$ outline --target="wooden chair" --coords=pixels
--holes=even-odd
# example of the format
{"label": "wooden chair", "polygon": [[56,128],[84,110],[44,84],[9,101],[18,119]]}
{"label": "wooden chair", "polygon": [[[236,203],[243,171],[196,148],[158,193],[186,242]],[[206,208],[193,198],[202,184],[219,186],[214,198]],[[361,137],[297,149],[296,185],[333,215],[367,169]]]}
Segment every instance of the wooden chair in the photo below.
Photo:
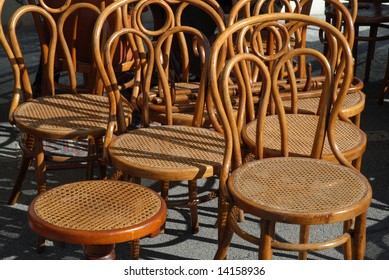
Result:
{"label": "wooden chair", "polygon": [[[93,167],[92,163],[97,161],[101,163],[102,155],[102,138],[105,134],[109,115],[109,102],[108,97],[100,95],[84,94],[77,94],[75,71],[69,50],[63,36],[58,36],[58,29],[62,26],[61,21],[66,19],[60,17],[58,25],[51,15],[44,9],[35,5],[24,5],[15,12],[10,21],[8,30],[9,44],[6,40],[1,28],[1,41],[12,67],[14,76],[14,93],[9,114],[9,122],[19,129],[21,136],[20,145],[23,153],[19,172],[8,204],[14,204],[17,200],[29,165],[34,161],[38,194],[46,190],[46,162],[51,161],[59,163],[73,162],[88,162],[89,173],[88,178],[92,176],[91,168]],[[17,28],[18,23],[23,16],[29,14],[38,14],[46,23],[50,32],[50,36],[48,41],[41,42],[41,47],[47,50],[47,62],[43,64],[47,82],[43,84],[49,95],[37,98],[33,98],[32,84],[28,75],[30,70],[29,64],[24,59],[18,35]],[[87,145],[87,152],[85,156],[56,155],[48,154],[44,147],[44,141],[55,141],[60,144],[69,140],[86,141]],[[69,68],[69,92],[57,93],[54,80],[54,68],[55,52],[57,48],[62,48]],[[79,7],[88,8],[98,13],[95,6],[87,3],[78,3]],[[101,177],[105,178],[105,164],[100,164]],[[124,104],[126,115],[131,110],[128,106]],[[4,1],[0,1],[0,12],[3,7]]]}
{"label": "wooden chair", "polygon": [[[296,118],[289,139],[290,153],[296,156],[310,156],[310,151],[309,144],[305,143],[306,140],[311,139],[308,135],[314,131],[314,114],[319,114],[318,107],[311,106],[320,104],[323,82],[323,78],[320,70],[312,70],[317,77],[313,75],[302,77],[300,72],[296,70],[295,63],[304,63],[306,57],[302,56],[300,57],[295,57],[293,61],[285,65],[284,69],[278,77],[284,105],[290,113],[288,117],[295,118],[294,114],[304,114],[304,120],[312,119],[305,126],[301,126],[302,120]],[[279,31],[283,28],[289,29],[289,22],[278,29],[273,29],[265,27],[261,28],[261,32],[256,31],[251,38],[255,38],[255,46],[261,46],[260,41],[264,42],[263,35],[269,32],[266,39],[268,44],[276,46],[271,53],[262,48],[247,48],[246,44],[254,44],[254,39],[248,42],[241,36],[236,38],[232,48],[230,47],[229,57],[240,52],[252,52],[263,59],[271,68],[278,58],[288,47],[284,41],[290,41],[289,37],[293,37],[292,42],[293,48],[303,48],[306,44],[304,32],[305,26],[288,31],[294,34],[288,34],[284,31]],[[362,156],[366,148],[366,134],[351,122],[344,114],[345,105],[339,113],[339,119],[337,124],[336,133],[338,144],[344,155],[358,169],[360,168]],[[255,149],[256,119],[255,112],[255,102],[254,97],[248,103],[246,118],[248,124],[244,126],[244,122],[239,126],[242,130],[242,135],[243,141],[253,153]],[[277,125],[273,128],[267,127],[266,131],[274,141],[267,142],[265,149],[265,156],[275,156],[281,154],[279,147],[280,135],[279,127]],[[322,158],[337,162],[336,156],[332,152],[328,142],[326,142]],[[339,58],[330,53],[333,57],[335,65],[341,62]],[[272,102],[270,104],[269,113],[275,114],[274,106]],[[354,92],[357,85],[351,85],[348,92]],[[275,43],[270,42],[272,37]],[[341,52],[336,52],[336,55],[341,54]],[[346,31],[346,35],[352,32]],[[292,126],[293,121],[288,124]],[[253,32],[248,29],[246,32]],[[313,116],[306,116],[310,114]]]}
{"label": "wooden chair", "polygon": [[[161,59],[156,60],[158,72],[158,81],[151,89],[149,97],[150,99],[150,120],[162,124],[168,124],[191,125],[196,104],[200,104],[195,100],[198,98],[204,98],[208,79],[203,70],[204,64],[193,43],[186,37],[178,35],[165,41],[164,44],[159,46],[161,55]],[[156,39],[168,29],[174,26],[190,26],[199,30],[205,34],[210,41],[214,40],[218,33],[225,29],[223,8],[214,0],[199,1],[187,0],[171,1],[141,1],[135,6],[134,13],[134,18],[140,18],[137,14],[150,5],[155,9],[156,4],[162,6],[158,9],[165,11],[164,23],[159,22],[160,28],[156,30],[147,30],[144,28],[140,29]],[[169,96],[172,108],[172,115],[168,117],[165,111],[167,101],[166,96]],[[210,121],[206,113],[201,121],[205,125],[209,125]],[[134,27],[141,27],[144,25],[140,21],[132,23]],[[163,85],[161,83],[162,79],[169,81]],[[200,16],[203,18],[201,22],[195,18]],[[140,98],[138,104],[142,104],[142,98]]]}
{"label": "wooden chair", "polygon": [[28,211],[29,224],[32,230],[41,236],[58,242],[83,245],[86,259],[115,259],[115,244],[131,241],[131,259],[139,259],[139,239],[147,236],[154,237],[158,235],[165,222],[167,209],[164,201],[158,194],[146,187],[132,183],[107,180],[94,180],[92,181],[83,181],[62,185],[42,193],[31,202]]}
{"label": "wooden chair", "polygon": [[[92,8],[81,8],[78,4],[76,12],[74,9],[74,4],[81,3],[88,3],[95,6],[95,9],[99,11],[104,9],[106,5],[109,5],[114,0],[74,0],[64,1],[42,0],[28,0],[29,4],[41,6],[52,15],[56,22],[64,14],[68,14],[63,26],[59,31],[66,41],[68,45],[76,72],[82,74],[82,79],[78,78],[78,92],[96,93],[101,94],[103,90],[100,83],[96,82],[98,78],[93,60],[92,45],[91,46],[93,27],[98,15]],[[127,46],[122,45],[115,54],[115,67],[118,74],[128,76],[132,66],[132,55]],[[59,47],[56,53],[55,60],[56,82],[58,87],[62,87],[66,90],[69,90],[66,84],[62,82],[60,76],[68,71],[65,55]],[[44,43],[49,35],[48,27],[38,14],[33,14],[36,29],[39,35],[39,39]],[[46,95],[45,88],[40,86],[40,83],[45,83],[46,74],[42,71],[38,71],[34,84],[35,88],[35,96]],[[109,28],[107,28],[108,35],[123,25],[124,18],[112,16],[109,20]],[[41,64],[47,63],[47,50],[42,48],[41,59]],[[127,83],[122,86],[127,89],[131,85]]]}
{"label": "wooden chair", "polygon": [[[357,1],[341,1],[351,10],[356,10],[356,16],[354,25],[355,27],[355,42],[353,50],[353,56],[357,62],[359,42],[368,42],[368,46],[365,67],[364,82],[368,82],[370,74],[371,64],[374,58],[375,46],[377,41],[389,40],[389,34],[379,35],[379,29],[388,30],[389,28],[389,8],[388,1],[376,0],[361,0]],[[362,32],[361,27],[369,27],[369,35],[366,36],[361,34]],[[333,15],[331,9],[326,9],[326,16],[329,21]],[[352,2],[357,2],[357,5],[356,5]]]}
{"label": "wooden chair", "polygon": [[[111,106],[115,106],[110,120],[109,127],[119,126],[118,136],[114,136],[112,129],[108,129],[105,140],[106,157],[115,168],[135,180],[146,178],[162,181],[161,195],[167,202],[167,207],[184,206],[191,208],[192,226],[193,232],[197,232],[199,228],[197,213],[197,204],[217,197],[217,191],[204,192],[202,196],[197,195],[196,179],[213,177],[218,174],[223,155],[224,143],[223,136],[209,129],[199,127],[176,125],[149,126],[147,110],[148,102],[147,94],[149,93],[151,78],[155,59],[159,59],[158,54],[154,54],[154,48],[147,36],[137,29],[123,29],[107,41],[105,53],[106,71],[100,72],[111,101]],[[112,69],[109,58],[109,53],[112,43],[120,36],[125,36],[130,32],[135,39],[137,50],[133,52],[142,60],[135,59],[138,70],[141,74],[141,80],[137,82],[141,87],[141,92],[146,96],[143,103],[142,113],[144,127],[128,131],[120,125],[120,115],[121,98],[117,90],[115,77],[112,73]],[[191,27],[175,27],[168,30],[158,38],[157,46],[177,33],[189,34],[195,38],[197,43],[200,54],[204,55],[204,60],[208,60],[210,48],[207,38],[199,31]],[[168,200],[169,181],[189,181],[188,199],[176,200]],[[95,30],[94,40],[99,41],[102,26],[109,13],[118,7],[125,5],[129,2],[125,0],[115,3],[104,10],[98,20]],[[95,42],[96,63],[101,64],[99,45]],[[172,114],[168,111],[171,107],[167,106],[166,113]],[[141,48],[140,39],[145,46]],[[117,120],[113,116],[117,116]]]}
{"label": "wooden chair", "polygon": [[[215,258],[220,259],[226,258],[233,233],[259,246],[259,259],[271,259],[274,250],[298,251],[301,258],[305,258],[307,252],[332,248],[343,245],[346,258],[363,259],[366,237],[366,214],[372,198],[372,191],[367,179],[354,168],[344,156],[338,146],[338,139],[335,131],[339,121],[338,114],[353,77],[353,61],[348,43],[340,32],[330,24],[313,17],[290,13],[261,15],[244,19],[227,28],[216,41],[212,52],[210,64],[210,83],[212,96],[223,127],[225,139],[225,156],[220,176],[219,215],[219,246]],[[286,113],[282,101],[277,77],[287,68],[291,68],[291,60],[300,55],[309,56],[322,66],[324,80],[319,111],[315,117],[315,124],[311,128],[313,132],[304,136],[313,138],[301,144],[309,147],[311,151],[306,157],[295,157],[291,139],[297,126],[291,124],[295,115]],[[282,39],[288,47],[282,48],[270,73],[263,58],[251,53],[240,52],[226,61],[221,72],[217,72],[218,51],[223,42],[233,34],[244,37],[250,27],[259,31],[264,26],[279,28]],[[255,160],[243,164],[239,123],[232,113],[233,109],[230,102],[229,80],[236,79],[242,107],[252,93],[252,81],[250,75],[252,69],[256,69],[261,79],[260,90],[261,94],[255,124]],[[324,30],[328,39],[332,55],[325,57],[321,52],[308,47],[297,48],[295,43],[292,49],[290,36],[295,29],[317,27]],[[344,232],[330,240],[316,239],[310,243],[308,238],[310,225],[326,225],[335,223],[344,223]],[[278,240],[276,223],[295,224],[301,227],[300,239],[296,244]],[[261,226],[260,236],[244,231],[237,221],[239,209],[258,218]],[[275,141],[269,137],[269,124],[274,122],[278,124],[282,139],[277,140],[279,153],[276,157],[266,158],[269,142]],[[323,159],[323,150],[326,140],[340,163],[333,163]],[[268,115],[269,102],[273,102],[277,115]],[[336,64],[334,58],[339,54],[342,58],[342,64]],[[296,80],[290,75],[291,88],[295,86]],[[306,126],[302,116],[299,125]],[[285,20],[288,24],[282,25]]]}

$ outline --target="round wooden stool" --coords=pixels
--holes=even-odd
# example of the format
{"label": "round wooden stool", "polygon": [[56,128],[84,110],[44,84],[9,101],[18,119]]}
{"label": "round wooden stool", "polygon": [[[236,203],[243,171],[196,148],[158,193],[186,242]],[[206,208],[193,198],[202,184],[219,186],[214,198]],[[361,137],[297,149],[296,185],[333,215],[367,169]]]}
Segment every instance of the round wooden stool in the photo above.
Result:
{"label": "round wooden stool", "polygon": [[146,236],[154,237],[159,234],[165,222],[167,209],[164,200],[155,192],[143,186],[128,182],[104,180],[94,180],[92,181],[83,181],[62,185],[47,191],[37,196],[30,205],[28,212],[29,224],[32,230],[42,237],[55,241],[84,245],[84,251],[86,259],[115,259],[115,253],[114,248],[116,243],[131,241],[133,246],[131,250],[131,258],[139,258],[139,239]]}

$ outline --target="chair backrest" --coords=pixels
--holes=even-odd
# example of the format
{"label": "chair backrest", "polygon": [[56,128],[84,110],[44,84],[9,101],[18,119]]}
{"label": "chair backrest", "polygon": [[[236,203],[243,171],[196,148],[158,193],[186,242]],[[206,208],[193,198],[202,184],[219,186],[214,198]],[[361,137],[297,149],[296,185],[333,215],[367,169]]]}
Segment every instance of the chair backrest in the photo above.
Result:
{"label": "chair backrest", "polygon": [[[13,69],[14,77],[14,94],[10,109],[9,116],[11,123],[13,122],[12,116],[22,99],[25,101],[29,101],[34,98],[33,89],[30,75],[36,69],[36,65],[31,61],[26,61],[23,55],[24,51],[30,51],[31,46],[25,46],[22,39],[23,33],[17,28],[20,21],[28,15],[38,15],[45,23],[49,36],[46,35],[44,41],[40,41],[41,53],[43,52],[47,54],[40,65],[44,78],[42,81],[41,89],[45,91],[46,95],[54,95],[58,89],[55,79],[55,53],[60,48],[65,55],[65,63],[69,69],[68,74],[67,92],[72,93],[77,93],[77,81],[75,73],[75,66],[72,61],[70,51],[67,44],[59,34],[58,29],[61,25],[58,26],[51,14],[41,7],[34,5],[25,5],[17,9],[10,19],[8,27],[8,34],[9,42],[2,36],[2,42],[9,60]],[[4,1],[0,2],[3,6]]]}
{"label": "chair backrest", "polygon": [[[105,155],[107,157],[107,149],[113,137],[113,133],[118,127],[118,134],[126,132],[126,124],[124,120],[123,104],[124,98],[121,93],[119,84],[118,84],[113,62],[112,53],[118,47],[117,42],[122,38],[128,40],[133,47],[134,61],[134,68],[139,74],[140,79],[135,81],[135,86],[138,86],[142,88],[140,91],[147,95],[150,89],[151,80],[153,71],[154,61],[154,50],[152,42],[148,36],[137,29],[131,28],[123,28],[120,30],[115,32],[106,40],[102,56],[97,50],[96,55],[96,64],[98,69],[106,91],[108,95],[110,104],[110,117],[104,143]],[[147,126],[148,120],[148,103],[146,98],[142,110],[143,123]],[[134,108],[131,108],[131,104],[129,104],[130,108],[133,112]]]}
{"label": "chair backrest", "polygon": [[[208,66],[211,47],[207,38],[202,32],[195,28],[188,26],[175,26],[167,31],[159,37],[155,45],[155,64],[158,75],[160,96],[163,97],[162,105],[158,105],[150,104],[150,108],[156,111],[166,112],[166,124],[173,124],[173,112],[179,112],[182,107],[175,107],[175,97],[174,89],[169,82],[169,76],[166,70],[171,62],[170,49],[165,47],[167,43],[169,46],[174,40],[178,42],[179,48],[175,50],[177,56],[182,57],[182,61],[186,61],[182,65],[186,72],[190,74],[190,68],[191,64],[189,58],[192,57],[192,62],[195,58],[198,62],[199,68],[199,86],[195,103],[192,122],[192,126],[202,126],[203,115],[205,108],[207,82],[208,78]],[[190,110],[194,105],[188,104]],[[193,42],[188,47],[187,42]],[[189,76],[187,81],[189,83]]]}
{"label": "chair backrest", "polygon": [[[101,88],[95,87],[95,73],[92,49],[92,33],[95,22],[101,10],[116,0],[64,0],[60,1],[46,0],[28,0],[29,4],[33,5],[37,5],[43,8],[52,15],[56,22],[58,23],[60,17],[67,13],[66,20],[62,28],[58,30],[62,35],[67,43],[77,72],[83,74],[84,84],[78,91],[101,93]],[[131,68],[132,55],[126,46],[122,45],[114,55],[114,60],[117,68],[121,69],[122,72]],[[38,14],[34,14],[33,17],[41,42],[45,42],[48,32],[48,28]],[[56,53],[55,66],[58,73],[61,71],[68,71],[67,66],[64,62],[64,54],[60,48]],[[115,28],[120,28],[114,16],[109,19],[110,27],[109,34],[115,31]],[[44,50],[42,54],[42,59],[45,60],[47,55]],[[45,75],[42,75],[43,80]]]}
{"label": "chair backrest", "polygon": [[[261,78],[260,101],[257,109],[256,148],[255,155],[257,159],[263,158],[264,152],[265,131],[264,127],[269,115],[269,104],[273,101],[280,129],[280,156],[288,156],[288,125],[285,111],[281,98],[283,85],[279,83],[278,77],[281,71],[287,70],[287,79],[292,91],[297,93],[298,81],[296,74],[290,67],[290,61],[299,56],[309,57],[319,68],[324,78],[316,126],[312,135],[311,158],[321,158],[325,137],[328,137],[332,150],[340,162],[345,165],[351,166],[337,148],[334,132],[335,123],[338,119],[338,112],[352,80],[353,74],[353,60],[349,45],[343,34],[330,24],[316,18],[305,15],[289,13],[280,13],[254,16],[240,21],[230,26],[219,37],[216,41],[212,51],[209,70],[210,74],[210,86],[214,103],[217,109],[222,125],[226,143],[225,159],[223,169],[222,181],[227,178],[230,167],[236,168],[242,164],[242,157],[239,125],[237,119],[232,112],[230,80],[236,80],[238,94],[240,98],[239,105],[245,107],[252,92],[252,81],[249,73],[254,67]],[[256,43],[254,34],[261,32],[263,28],[270,28],[282,38],[283,45],[276,54],[274,66],[268,74],[264,63],[264,57],[259,54],[240,52],[225,62],[221,72],[217,72],[217,64],[219,60],[219,49],[228,38],[233,35],[244,37],[250,28],[255,30],[251,39]],[[323,55],[321,51],[309,46],[298,44],[291,45],[296,30],[311,27],[324,29],[330,50],[327,56]],[[342,63],[338,64],[336,58],[340,52],[342,58]]]}

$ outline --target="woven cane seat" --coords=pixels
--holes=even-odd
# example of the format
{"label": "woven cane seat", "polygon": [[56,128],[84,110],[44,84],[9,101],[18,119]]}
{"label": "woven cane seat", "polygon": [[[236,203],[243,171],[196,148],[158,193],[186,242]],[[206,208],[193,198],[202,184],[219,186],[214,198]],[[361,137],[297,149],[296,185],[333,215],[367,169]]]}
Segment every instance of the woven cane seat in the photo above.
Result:
{"label": "woven cane seat", "polygon": [[[359,114],[363,111],[365,104],[365,95],[361,90],[356,92],[348,93],[346,96],[341,108],[342,112],[348,117],[352,117]],[[307,112],[315,113],[319,106],[319,102],[320,98],[318,97],[313,97],[309,98],[302,98],[298,100],[298,108]],[[286,108],[291,108],[291,100],[284,100],[283,103]]]}
{"label": "woven cane seat", "polygon": [[34,134],[38,132],[41,137],[46,138],[72,138],[76,137],[81,138],[91,135],[104,135],[108,123],[109,107],[108,98],[104,96],[87,94],[57,94],[59,95],[38,98],[23,104],[15,111],[14,116],[17,127],[24,132]]}
{"label": "woven cane seat", "polygon": [[114,166],[125,172],[136,175],[142,178],[147,178],[159,180],[189,180],[216,175],[219,170],[223,159],[224,151],[224,140],[223,136],[209,129],[185,126],[159,126],[155,127],[137,129],[121,135],[110,144],[109,149],[109,154]]}
{"label": "woven cane seat", "polygon": [[241,209],[268,220],[279,222],[305,224],[319,224],[330,223],[348,220],[366,211],[370,204],[372,193],[371,188],[366,178],[356,171],[338,164],[326,161],[309,158],[271,158],[251,162],[234,171],[228,182],[229,189],[237,206]]}
{"label": "woven cane seat", "polygon": [[[313,115],[295,114],[286,114],[286,120],[288,127],[288,145],[290,155],[301,156],[308,156],[310,155],[318,120],[318,116]],[[336,142],[340,150],[346,158],[353,160],[360,155],[355,151],[364,151],[366,147],[367,138],[365,133],[353,124],[338,120],[335,127]],[[272,155],[280,153],[281,142],[280,127],[278,116],[274,115],[266,117],[264,135],[265,153]],[[248,124],[243,132],[244,141],[254,148],[255,146],[256,120]],[[326,138],[323,150],[323,159],[335,160],[332,151],[327,138]]]}
{"label": "woven cane seat", "polygon": [[84,181],[59,186],[45,192],[34,199],[29,208],[29,221],[31,228],[41,236],[54,240],[68,243],[81,244],[113,244],[132,240],[146,236],[160,229],[166,219],[166,205],[162,198],[156,193],[148,188],[129,182],[102,180]]}

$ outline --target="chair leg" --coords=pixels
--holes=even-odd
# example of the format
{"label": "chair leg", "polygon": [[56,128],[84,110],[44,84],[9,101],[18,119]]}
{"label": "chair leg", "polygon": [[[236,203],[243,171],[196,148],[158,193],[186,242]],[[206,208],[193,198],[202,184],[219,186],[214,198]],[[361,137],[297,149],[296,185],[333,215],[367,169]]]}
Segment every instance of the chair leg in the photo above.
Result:
{"label": "chair leg", "polygon": [[262,219],[260,223],[261,227],[260,243],[259,248],[259,253],[258,258],[261,260],[271,260],[272,258],[272,229],[274,228],[272,224],[274,224],[272,222],[264,219]]}
{"label": "chair leg", "polygon": [[8,201],[8,205],[12,205],[16,203],[18,199],[21,189],[22,185],[27,173],[28,169],[32,161],[31,157],[26,155],[26,153],[23,153],[19,168],[19,170],[13,189]]}
{"label": "chair leg", "polygon": [[[310,226],[308,225],[301,225],[300,228],[300,237],[299,241],[300,244],[304,244],[308,243],[309,239],[310,230]],[[308,253],[307,251],[303,251],[298,253],[299,255],[299,259],[302,260],[306,260],[308,255]]]}
{"label": "chair leg", "polygon": [[[351,260],[352,258],[352,243],[350,239],[349,241],[344,244],[343,247],[343,251],[344,259],[347,260]],[[349,220],[344,222],[343,231],[343,233],[350,231],[352,224],[352,220]]]}
{"label": "chair leg", "polygon": [[132,260],[137,260],[139,259],[140,249],[140,239],[136,239],[129,242],[131,243],[131,247],[130,258]]}
{"label": "chair leg", "polygon": [[378,102],[379,104],[383,104],[385,96],[389,88],[389,50],[388,48],[387,62],[385,74],[384,78],[382,82],[382,86],[381,91]]}
{"label": "chair leg", "polygon": [[[375,41],[369,41],[368,45],[368,49],[366,61],[365,74],[364,81],[366,84],[369,80],[371,65],[371,63],[374,57],[375,47]],[[377,38],[378,26],[372,25],[370,28],[370,35],[369,33],[370,38]]]}
{"label": "chair leg", "polygon": [[189,183],[189,196],[190,204],[191,222],[192,232],[194,233],[198,233],[199,231],[198,211],[197,204],[197,181],[195,180],[191,180],[187,183]]}
{"label": "chair leg", "polygon": [[215,260],[222,260],[227,258],[227,254],[233,235],[233,230],[230,223],[234,222],[229,220],[235,218],[235,217],[231,212],[231,211],[235,211],[230,207],[232,209],[229,209],[228,218],[227,223],[225,227],[224,233],[222,236],[221,240],[219,240],[218,248],[216,253],[214,257]]}
{"label": "chair leg", "polygon": [[[88,157],[92,157],[96,155],[96,143],[94,138],[90,138],[89,140],[88,138]],[[88,159],[86,171],[86,176],[87,180],[92,180],[93,178],[94,161]]]}
{"label": "chair leg", "polygon": [[367,212],[363,213],[355,219],[355,224],[353,238],[353,259],[359,260],[363,260],[364,258],[365,249],[366,243],[366,226]]}
{"label": "chair leg", "polygon": [[37,186],[38,194],[43,193],[46,189],[46,168],[45,157],[43,147],[43,139],[41,138],[36,138],[35,141],[35,173]]}

